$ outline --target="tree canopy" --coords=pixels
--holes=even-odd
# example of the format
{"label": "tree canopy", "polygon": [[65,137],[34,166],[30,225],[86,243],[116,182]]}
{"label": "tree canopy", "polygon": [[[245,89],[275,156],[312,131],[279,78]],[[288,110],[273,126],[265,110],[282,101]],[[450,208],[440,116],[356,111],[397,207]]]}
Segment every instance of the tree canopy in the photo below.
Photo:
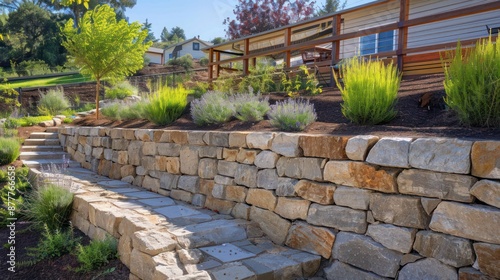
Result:
{"label": "tree canopy", "polygon": [[158,41],[154,35],[154,33],[152,31],[152,25],[150,22],[149,23],[147,18],[144,24],[143,22],[143,30],[146,30],[147,32],[146,42],[156,42]]}
{"label": "tree canopy", "polygon": [[314,6],[315,2],[310,0],[238,0],[238,4],[233,11],[236,17],[235,19],[226,18],[223,23],[227,25],[226,34],[230,39],[234,39],[262,32],[307,19],[311,18],[314,13]]}
{"label": "tree canopy", "polygon": [[317,16],[321,16],[338,11],[339,10],[345,8],[347,0],[345,0],[341,5],[341,1],[339,0],[326,0],[324,4],[317,10],[316,15]]}
{"label": "tree canopy", "polygon": [[131,74],[143,67],[143,57],[145,52],[151,44],[151,42],[146,42],[147,30],[142,29],[142,25],[138,22],[128,23],[124,20],[117,21],[115,12],[109,5],[101,5],[84,14],[79,24],[79,28],[75,28],[73,20],[69,20],[64,27],[63,31],[65,39],[63,45],[68,51],[75,64],[79,67],[82,74],[89,74],[97,80],[96,95],[96,105],[97,113],[96,117],[99,118],[99,97],[100,83],[102,79],[119,79]]}

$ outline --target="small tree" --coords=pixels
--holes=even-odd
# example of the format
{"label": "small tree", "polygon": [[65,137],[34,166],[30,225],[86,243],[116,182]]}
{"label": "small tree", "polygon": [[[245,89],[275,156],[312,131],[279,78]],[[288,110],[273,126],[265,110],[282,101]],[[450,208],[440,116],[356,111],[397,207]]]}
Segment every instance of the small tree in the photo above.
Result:
{"label": "small tree", "polygon": [[99,118],[99,99],[100,83],[102,79],[119,79],[131,74],[143,67],[143,56],[145,52],[151,44],[151,42],[144,42],[148,34],[147,30],[143,30],[141,24],[137,22],[129,24],[124,20],[117,21],[115,11],[107,5],[97,6],[94,10],[86,12],[79,24],[79,29],[74,27],[74,22],[70,19],[64,27],[63,31],[65,38],[63,45],[68,51],[74,60],[75,64],[79,67],[82,74],[89,74],[96,79],[97,84],[96,89],[96,118]]}

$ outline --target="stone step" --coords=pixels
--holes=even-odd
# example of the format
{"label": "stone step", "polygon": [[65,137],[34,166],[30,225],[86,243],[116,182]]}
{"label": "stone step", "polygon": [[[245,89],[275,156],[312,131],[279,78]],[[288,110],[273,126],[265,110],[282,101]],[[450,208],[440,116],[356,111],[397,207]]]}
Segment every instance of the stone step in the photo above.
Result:
{"label": "stone step", "polygon": [[45,130],[45,132],[55,132],[57,133],[60,127],[47,127]]}
{"label": "stone step", "polygon": [[20,154],[20,159],[23,160],[45,159],[62,159],[63,155],[68,156],[65,152],[64,152],[60,150],[58,151],[22,151]]}
{"label": "stone step", "polygon": [[58,139],[58,133],[56,132],[32,132],[29,138],[32,139]]}
{"label": "stone step", "polygon": [[24,145],[31,146],[51,146],[60,145],[60,143],[59,139],[26,139],[25,138]]}
{"label": "stone step", "polygon": [[[39,169],[46,168],[53,164],[57,166],[58,168],[65,167],[80,167],[80,163],[73,161],[69,161],[69,165],[67,159],[65,163],[62,158],[62,157],[58,159],[41,159],[23,160],[24,165],[28,166],[30,168]],[[69,158],[69,155],[66,154],[66,158]]]}
{"label": "stone step", "polygon": [[55,145],[53,146],[28,146],[24,145],[21,147],[21,151],[24,152],[34,151],[47,152],[59,152],[63,151],[62,147],[60,146]]}

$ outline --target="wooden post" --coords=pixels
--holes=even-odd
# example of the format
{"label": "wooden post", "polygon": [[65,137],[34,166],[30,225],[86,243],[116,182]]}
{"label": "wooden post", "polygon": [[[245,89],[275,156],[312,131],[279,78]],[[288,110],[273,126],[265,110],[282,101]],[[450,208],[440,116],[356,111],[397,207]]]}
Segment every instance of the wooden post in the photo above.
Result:
{"label": "wooden post", "polygon": [[[220,75],[220,70],[221,66],[222,65],[218,64],[216,66],[216,80]],[[216,52],[215,62],[216,60],[216,62],[220,62],[220,58],[221,56],[220,52]]]}
{"label": "wooden post", "polygon": [[399,71],[402,73],[404,65],[404,58],[406,55],[405,53],[407,48],[408,32],[408,27],[404,27],[404,23],[409,19],[410,0],[400,0],[400,13],[398,25],[399,25],[398,34],[398,38],[397,61],[397,66]]}
{"label": "wooden post", "polygon": [[[248,74],[249,66],[249,60],[250,59],[246,58],[244,59],[243,60],[243,75],[247,76],[246,75]],[[244,42],[244,53],[246,57],[249,53],[249,40],[247,37]]]}
{"label": "wooden post", "polygon": [[209,55],[208,57],[209,61],[208,66],[208,78],[210,83],[212,83],[213,77],[213,64],[212,66],[213,60],[213,49],[212,47],[209,51]]}
{"label": "wooden post", "polygon": [[[337,41],[332,41],[331,58],[331,66],[334,66],[334,62],[337,63],[339,59],[340,53],[340,49],[339,40],[335,40]],[[341,15],[339,14],[335,16],[334,15],[332,22],[332,37],[341,33]],[[333,75],[333,67],[330,72],[330,85],[332,88],[335,84],[335,81]]]}
{"label": "wooden post", "polygon": [[[291,43],[291,28],[286,28],[284,34],[285,38],[284,39],[284,47],[288,47]],[[285,63],[285,67],[289,68],[291,63],[291,51],[289,50],[285,52],[284,63]]]}

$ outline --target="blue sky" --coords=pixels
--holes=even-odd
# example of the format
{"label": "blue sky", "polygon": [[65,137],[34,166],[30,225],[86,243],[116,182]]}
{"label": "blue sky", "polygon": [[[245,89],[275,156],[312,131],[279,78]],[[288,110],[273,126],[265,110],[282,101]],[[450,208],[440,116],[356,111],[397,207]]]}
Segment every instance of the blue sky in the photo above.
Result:
{"label": "blue sky", "polygon": [[[137,0],[135,7],[126,11],[127,16],[131,22],[136,21],[143,23],[147,19],[152,25],[152,30],[158,39],[164,26],[169,30],[173,27],[178,26],[184,29],[187,38],[191,38],[199,35],[201,39],[209,41],[216,37],[225,37],[223,21],[226,17],[234,18],[233,9],[239,1],[235,0]],[[347,8],[370,2],[370,0],[347,0]],[[317,6],[322,5],[325,0],[316,0]]]}

